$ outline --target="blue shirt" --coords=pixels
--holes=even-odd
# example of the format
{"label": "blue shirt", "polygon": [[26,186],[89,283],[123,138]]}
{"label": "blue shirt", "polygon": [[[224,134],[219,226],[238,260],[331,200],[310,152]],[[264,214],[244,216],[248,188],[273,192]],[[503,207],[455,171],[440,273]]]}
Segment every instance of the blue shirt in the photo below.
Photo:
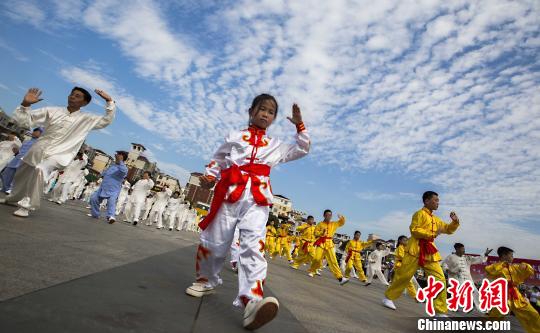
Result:
{"label": "blue shirt", "polygon": [[39,139],[31,137],[32,138],[23,142],[19,150],[19,152],[6,166],[6,167],[13,168],[18,168],[21,164],[22,163],[22,159],[26,154],[32,146]]}
{"label": "blue shirt", "polygon": [[123,162],[118,163],[120,164],[113,164],[102,173],[103,178],[98,194],[101,197],[116,198],[121,190],[122,183],[128,172],[127,168]]}

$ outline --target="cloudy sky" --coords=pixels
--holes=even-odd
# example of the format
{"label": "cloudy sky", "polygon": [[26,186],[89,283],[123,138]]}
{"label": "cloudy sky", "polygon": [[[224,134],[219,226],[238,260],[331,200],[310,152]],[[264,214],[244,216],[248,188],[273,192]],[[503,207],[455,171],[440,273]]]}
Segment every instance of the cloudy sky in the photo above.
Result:
{"label": "cloudy sky", "polygon": [[[279,117],[269,134],[291,140],[296,129],[285,119],[294,101],[300,105],[313,142],[312,153],[306,159],[277,167],[272,176],[274,191],[292,198],[294,207],[319,217],[326,207],[349,217],[344,232],[360,229],[366,235],[373,232],[390,239],[407,232],[412,213],[421,207],[420,193],[431,188],[441,194],[440,214],[445,220],[452,209],[461,216],[462,226],[453,236],[442,236],[437,241],[445,254],[455,241],[464,242],[470,252],[480,252],[482,248],[505,245],[516,249],[516,256],[540,259],[540,36],[540,2],[536,1],[282,1],[147,1],[7,0],[0,7],[0,106],[9,112],[19,103],[27,87],[37,86],[45,90],[42,105],[63,105],[73,84],[108,90],[117,101],[119,112],[114,124],[89,136],[89,143],[110,152],[135,142],[144,144],[161,167],[185,180],[189,171],[200,171],[227,131],[245,127],[250,99],[264,91],[276,96],[280,105]],[[103,112],[98,96],[87,112]]]}

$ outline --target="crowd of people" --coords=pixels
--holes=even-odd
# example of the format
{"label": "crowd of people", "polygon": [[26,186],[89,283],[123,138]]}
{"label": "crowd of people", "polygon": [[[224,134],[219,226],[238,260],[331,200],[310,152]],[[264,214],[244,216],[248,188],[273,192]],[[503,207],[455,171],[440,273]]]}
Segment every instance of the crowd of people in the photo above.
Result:
{"label": "crowd of people", "polygon": [[[246,329],[254,330],[274,319],[278,312],[280,302],[274,297],[264,297],[264,286],[267,275],[266,255],[270,258],[285,256],[293,270],[308,264],[308,275],[314,278],[326,266],[340,285],[345,286],[353,275],[369,286],[375,277],[387,287],[381,304],[396,311],[395,302],[405,291],[416,299],[418,284],[415,277],[419,268],[446,287],[446,279],[443,268],[460,281],[471,281],[470,265],[486,257],[490,249],[478,260],[465,255],[464,246],[456,243],[456,252],[441,263],[442,258],[433,241],[442,234],[453,234],[462,224],[454,211],[450,215],[451,223],[444,222],[434,214],[439,205],[439,195],[431,191],[423,193],[423,207],[414,214],[410,226],[410,236],[401,235],[394,251],[373,237],[363,242],[359,231],[343,246],[343,254],[339,262],[333,237],[346,220],[341,214],[335,221],[331,210],[324,210],[322,222],[316,223],[312,215],[293,232],[290,224],[275,225],[268,222],[273,197],[270,182],[270,169],[279,164],[299,159],[307,155],[311,147],[311,140],[304,124],[299,106],[294,103],[289,121],[296,127],[295,143],[289,144],[265,133],[278,114],[278,103],[272,95],[262,94],[254,98],[248,113],[249,127],[229,134],[214,155],[200,181],[202,187],[215,190],[209,213],[199,222],[196,213],[179,191],[173,192],[165,186],[156,192],[149,172],[134,184],[127,182],[126,151],[117,151],[112,164],[105,170],[98,181],[87,183],[87,158],[80,148],[90,131],[106,127],[113,121],[116,107],[113,98],[101,90],[94,90],[105,102],[105,116],[92,115],[79,110],[91,101],[91,93],[75,86],[68,97],[68,107],[46,107],[31,111],[30,106],[41,101],[41,90],[34,88],[29,90],[14,113],[14,119],[22,126],[34,128],[31,139],[21,143],[12,137],[1,145],[0,162],[5,164],[2,171],[3,191],[9,194],[0,202],[17,205],[16,216],[25,217],[39,208],[43,192],[50,193],[50,200],[61,205],[69,199],[82,199],[89,202],[90,218],[100,218],[102,209],[109,224],[115,223],[118,214],[123,214],[125,222],[135,225],[142,221],[159,229],[200,231],[200,240],[195,259],[195,282],[186,288],[186,294],[197,298],[212,294],[222,282],[220,274],[227,256],[231,256],[231,266],[238,274],[238,293],[233,304],[244,309],[243,324]],[[517,289],[535,270],[526,263],[513,263],[513,250],[503,246],[497,249],[499,261],[484,268],[490,279],[504,277],[509,283],[509,308],[528,332],[540,332],[540,317],[529,301]],[[447,316],[447,293],[445,288],[435,299],[435,314],[441,317]],[[394,257],[391,277],[383,272],[385,260],[391,253]],[[361,256],[374,242],[376,248],[365,259]],[[503,315],[494,308],[488,315],[497,316]],[[367,276],[364,271],[363,259],[367,261]]]}

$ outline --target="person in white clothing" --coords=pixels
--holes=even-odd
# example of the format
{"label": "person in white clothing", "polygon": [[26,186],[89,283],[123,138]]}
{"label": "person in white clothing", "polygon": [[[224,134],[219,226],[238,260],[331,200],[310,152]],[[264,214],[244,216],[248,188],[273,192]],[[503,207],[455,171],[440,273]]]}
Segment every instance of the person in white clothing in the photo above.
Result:
{"label": "person in white clothing", "polygon": [[85,187],[83,194],[82,200],[86,202],[89,202],[89,200],[94,191],[98,188],[96,182],[89,182]]}
{"label": "person in white clothing", "polygon": [[169,231],[172,231],[174,227],[176,220],[176,215],[178,212],[179,205],[181,204],[180,192],[179,191],[175,191],[172,196],[168,201],[166,209],[164,213],[168,222]]}
{"label": "person in white clothing", "polygon": [[88,169],[84,168],[86,169],[81,170],[81,172],[79,175],[79,180],[73,184],[73,190],[72,197],[75,201],[76,200],[80,199],[83,191],[88,181],[87,181],[86,177],[89,173]]}
{"label": "person in white clothing", "polygon": [[[44,182],[54,170],[63,169],[70,163],[77,153],[90,131],[103,128],[112,123],[115,115],[115,104],[112,98],[105,92],[101,90],[94,90],[98,95],[105,100],[106,104],[104,117],[80,111],[81,107],[86,106],[92,98],[89,92],[82,88],[74,87],[68,97],[68,107],[46,107],[31,111],[30,106],[41,101],[42,92],[36,88],[29,89],[20,105],[13,114],[13,118],[20,126],[27,127],[44,126],[44,133],[30,149],[22,160],[22,164],[17,170],[13,180],[14,186],[9,196],[0,200],[0,203],[17,203],[21,207],[12,214],[21,217],[28,217],[30,209],[39,209]],[[22,200],[28,197],[30,200]]]}
{"label": "person in white clothing", "polygon": [[[144,211],[143,215],[142,220],[147,220],[151,211],[152,208],[155,201],[155,197],[151,192],[146,198],[144,204]],[[147,221],[146,225],[151,225],[152,223],[150,219],[149,224]]]}
{"label": "person in white clothing", "polygon": [[14,134],[10,132],[6,140],[0,142],[0,171],[2,171],[7,164],[11,161],[18,151],[22,144],[18,137]]}
{"label": "person in white clothing", "polygon": [[131,185],[127,178],[123,180],[122,186],[120,192],[118,196],[116,207],[116,212],[114,214],[119,215],[123,212],[128,200],[129,192],[130,188],[131,190]]}
{"label": "person in white clothing", "polygon": [[73,161],[65,168],[59,184],[56,185],[52,193],[52,195],[49,201],[53,201],[60,205],[66,202],[73,184],[78,180],[83,168],[85,167],[88,162],[88,158],[83,152],[79,152]]}
{"label": "person in white clothing", "polygon": [[163,214],[165,210],[168,200],[171,197],[172,193],[168,186],[165,186],[161,191],[156,193],[155,198],[156,198],[151,210],[149,219],[152,221],[149,225],[153,222],[157,222],[157,229],[163,229]]}
{"label": "person in white clothing", "polygon": [[447,256],[442,263],[443,271],[447,272],[449,278],[456,279],[460,284],[460,285],[466,281],[471,281],[473,286],[473,300],[478,311],[482,312],[479,307],[479,294],[478,290],[474,284],[474,281],[470,272],[470,265],[485,263],[489,254],[493,249],[487,248],[483,254],[479,256],[465,255],[465,246],[460,243],[455,243],[454,246],[455,252]]}
{"label": "person in white clothing", "polygon": [[59,171],[55,169],[45,181],[44,191],[43,189],[44,194],[47,194],[52,191],[55,186],[60,175]]}
{"label": "person in white clothing", "polygon": [[145,204],[145,198],[149,195],[151,190],[154,186],[154,182],[151,178],[150,172],[146,171],[143,174],[143,178],[137,181],[131,188],[131,195],[130,195],[125,208],[126,214],[126,221],[134,224],[134,226],[138,224],[139,219],[140,215],[142,209]]}
{"label": "person in white clothing", "polygon": [[365,286],[369,286],[372,282],[374,274],[375,276],[376,274],[380,282],[387,286],[390,284],[387,281],[382,272],[382,261],[384,257],[391,253],[390,249],[386,248],[385,244],[379,242],[376,245],[376,250],[369,254],[368,259],[369,264],[368,265],[368,278]]}

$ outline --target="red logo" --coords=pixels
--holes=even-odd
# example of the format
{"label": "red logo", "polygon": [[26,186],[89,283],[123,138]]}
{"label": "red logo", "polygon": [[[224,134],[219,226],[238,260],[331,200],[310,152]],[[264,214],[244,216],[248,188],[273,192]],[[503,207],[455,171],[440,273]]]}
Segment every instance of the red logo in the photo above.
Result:
{"label": "red logo", "polygon": [[426,301],[426,311],[428,315],[433,316],[435,315],[435,313],[433,301],[441,291],[443,291],[445,286],[443,282],[434,280],[436,279],[432,276],[428,276],[427,286],[424,288],[420,288],[417,293],[416,298],[420,303]]}
{"label": "red logo", "polygon": [[487,279],[483,279],[482,284],[479,290],[480,309],[483,311],[488,311],[493,308],[497,308],[502,314],[506,314],[509,312],[508,303],[508,281],[503,278],[499,278],[491,282]]}
{"label": "red logo", "polygon": [[447,300],[448,309],[452,311],[458,311],[458,307],[462,307],[464,312],[470,312],[473,308],[473,293],[474,287],[472,281],[465,281],[460,287],[459,281],[453,278],[448,279],[449,285],[447,291],[449,297]]}

